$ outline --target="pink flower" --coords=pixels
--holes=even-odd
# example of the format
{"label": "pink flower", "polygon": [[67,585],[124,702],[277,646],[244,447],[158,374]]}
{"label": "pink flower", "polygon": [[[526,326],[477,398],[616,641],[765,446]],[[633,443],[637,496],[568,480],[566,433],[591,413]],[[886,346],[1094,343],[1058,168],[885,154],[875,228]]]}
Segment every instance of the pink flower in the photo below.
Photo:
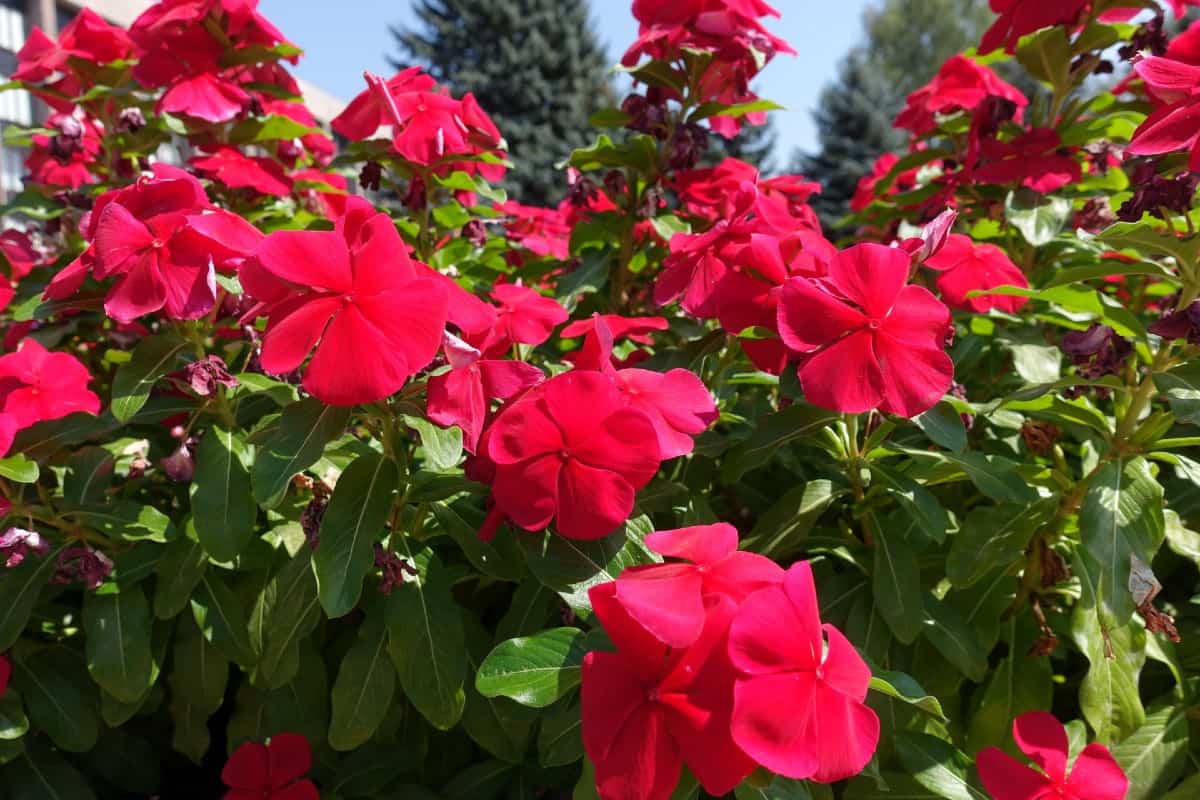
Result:
{"label": "pink flower", "polygon": [[285,196],[291,193],[291,184],[278,162],[271,158],[247,156],[234,147],[223,146],[216,149],[212,154],[191,158],[190,163],[202,174],[230,188],[248,188],[265,195]]}
{"label": "pink flower", "polygon": [[984,34],[979,49],[980,54],[990,53],[1003,45],[1007,53],[1014,53],[1019,39],[1026,34],[1048,27],[1060,25],[1073,25],[1089,5],[1090,0],[990,0],[990,9],[1000,16]]}
{"label": "pink flower", "polygon": [[961,55],[954,55],[945,62],[931,81],[908,96],[905,108],[896,116],[894,127],[909,130],[918,135],[927,133],[937,128],[936,116],[961,111],[973,111],[989,97],[998,97],[1011,102],[1016,106],[1015,118],[1018,122],[1029,101],[1017,88],[999,78],[993,70]]}
{"label": "pink flower", "polygon": [[1052,128],[1033,128],[1005,143],[993,138],[984,139],[978,144],[977,153],[980,159],[969,171],[970,178],[974,183],[1007,185],[1019,184],[1040,193],[1048,193],[1080,180],[1082,174],[1080,165],[1076,159],[1061,152],[1061,136]]}
{"label": "pink flower", "polygon": [[973,291],[992,289],[1001,286],[1014,286],[1020,288],[1029,288],[1029,283],[1024,274],[999,247],[989,244],[974,244],[970,237],[952,233],[940,250],[925,260],[924,265],[941,273],[936,284],[946,302],[953,308],[981,312],[996,309],[1014,314],[1029,301],[1026,297],[992,295],[966,296]]}
{"label": "pink flower", "polygon": [[582,731],[585,750],[595,766],[597,791],[602,800],[667,800],[677,784],[682,764],[687,765],[708,793],[718,797],[729,792],[753,770],[754,764],[729,736],[733,673],[726,647],[727,635],[735,604],[727,598],[716,597],[707,605],[703,629],[688,649],[672,649],[653,637],[622,609],[615,597],[616,586],[611,582],[590,588],[589,595],[597,617],[618,650],[614,653],[597,651],[586,654],[582,668]]}
{"label": "pink flower", "polygon": [[911,259],[904,251],[875,244],[859,244],[839,253],[830,265],[827,279],[792,278],[784,285],[778,308],[778,325],[783,342],[794,351],[808,355],[798,373],[807,400],[815,405],[848,413],[859,413],[876,408],[910,418],[934,406],[951,386],[954,366],[941,345],[949,329],[950,311],[922,286],[906,285]]}
{"label": "pink flower", "polygon": [[482,359],[480,351],[447,332],[442,345],[452,370],[429,378],[427,396],[427,415],[430,420],[445,427],[456,425],[463,431],[464,449],[474,454],[487,417],[491,400],[507,400],[539,382],[544,374],[534,365],[518,361]]}
{"label": "pink flower", "polygon": [[554,520],[559,534],[572,539],[597,539],[609,534],[628,517],[633,508],[636,491],[647,484],[660,465],[655,429],[644,413],[627,407],[613,378],[598,372],[566,372],[538,385],[500,412],[484,437],[487,457],[494,466],[493,496],[498,510],[526,530],[540,530]]}
{"label": "pink flower", "polygon": [[765,556],[737,550],[738,534],[734,526],[725,523],[653,532],[645,538],[645,544],[656,553],[685,561],[625,568],[616,580],[616,598],[626,613],[647,631],[670,647],[686,647],[694,642],[701,633],[707,616],[706,603],[716,596],[724,596],[739,604],[757,590],[783,582],[784,571]]}
{"label": "pink flower", "polygon": [[1166,104],[1152,113],[1136,130],[1127,149],[1128,153],[1134,155],[1155,155],[1181,150],[1189,150],[1189,169],[1200,171],[1200,67],[1165,58],[1150,56],[1139,61],[1133,68],[1157,98]]}
{"label": "pink flower", "polygon": [[502,352],[514,343],[538,345],[550,338],[554,328],[568,320],[568,312],[557,301],[542,295],[528,287],[504,283],[499,283],[492,288],[491,295],[498,307],[495,325],[481,349],[488,353]]}
{"label": "pink flower", "polygon": [[447,293],[426,266],[412,260],[389,215],[375,212],[366,201],[355,197],[349,208],[356,211],[337,221],[335,231],[277,231],[267,236],[239,273],[247,293],[266,304],[262,311],[269,319],[260,359],[265,370],[280,375],[297,369],[315,347],[315,353],[304,373],[303,385],[314,397],[333,405],[352,405],[380,400],[398,391],[409,377],[429,364],[440,345],[447,317]]}
{"label": "pink flower", "polygon": [[495,205],[496,210],[514,218],[505,224],[505,232],[510,241],[517,243],[537,256],[550,256],[559,260],[566,260],[569,256],[569,245],[571,228],[559,210],[522,205],[512,200]]}
{"label": "pink flower", "polygon": [[0,356],[0,407],[4,416],[10,416],[17,429],[28,427],[38,422],[58,419],[79,412],[97,415],[100,405],[99,397],[86,387],[93,378],[81,361],[66,353],[50,352],[35,339],[25,338],[16,352]]}
{"label": "pink flower", "polygon": [[981,782],[995,800],[1039,800],[1043,798],[1059,800],[1124,800],[1130,782],[1108,749],[1100,743],[1088,744],[1077,757],[1068,778],[1068,739],[1065,728],[1051,713],[1033,710],[1014,719],[1013,735],[1018,747],[1038,765],[1039,771],[1019,762],[996,747],[988,747],[978,753],[976,761]]}
{"label": "pink flower", "polygon": [[750,596],[738,609],[729,632],[729,654],[739,674],[735,685],[732,733],[735,742],[753,759],[773,772],[788,777],[830,783],[855,775],[867,765],[878,744],[880,729],[877,714],[864,704],[871,675],[868,667],[850,642],[833,626],[819,622],[817,596],[809,563],[799,561],[788,570],[781,585],[770,586]]}
{"label": "pink flower", "polygon": [[212,123],[221,123],[231,120],[243,112],[250,102],[250,96],[235,83],[210,72],[206,72],[176,81],[159,99],[157,108],[160,114],[164,112],[179,115],[184,115]]}
{"label": "pink flower", "polygon": [[54,277],[45,294],[55,300],[74,295],[89,268],[98,280],[117,278],[105,301],[105,313],[121,322],[129,322],[140,316],[161,310],[174,319],[196,319],[209,312],[216,300],[215,270],[235,267],[262,238],[258,230],[234,213],[212,208],[198,180],[182,171],[165,165],[156,165],[154,177],[140,179],[135,185],[103,194],[85,220],[84,231],[91,244],[82,256]]}
{"label": "pink flower", "polygon": [[231,789],[224,795],[224,800],[318,800],[319,794],[315,784],[303,777],[312,767],[311,749],[307,740],[302,734],[281,733],[272,737],[267,745],[256,742],[247,742],[238,747],[229,758],[221,772],[222,782]]}

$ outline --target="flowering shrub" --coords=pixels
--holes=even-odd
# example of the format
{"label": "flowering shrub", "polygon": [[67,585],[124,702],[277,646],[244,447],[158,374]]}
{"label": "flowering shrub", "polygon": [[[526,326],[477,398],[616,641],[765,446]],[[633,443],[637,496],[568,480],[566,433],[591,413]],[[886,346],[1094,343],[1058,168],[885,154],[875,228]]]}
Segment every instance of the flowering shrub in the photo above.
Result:
{"label": "flowering shrub", "polygon": [[[770,7],[759,0],[634,1],[640,36],[621,60],[635,87],[618,108],[595,115],[596,143],[569,156],[560,206],[532,208],[492,187],[510,163],[485,97],[453,97],[417,68],[367,82],[332,125],[341,153],[303,105],[287,67],[300,53],[245,0],[164,0],[122,31],[86,10],[54,40],[34,30],[14,78],[54,110],[42,128],[5,134],[29,149],[27,189],[6,206],[0,397],[0,797],[458,798],[846,798],[1182,800],[1200,792],[1196,686],[1200,525],[1200,245],[1194,205],[1200,27],[1167,42],[1161,15],[1140,26],[1133,0],[990,0],[998,18],[976,51],[951,58],[895,120],[913,136],[907,154],[883,154],[856,194],[845,241],[830,240],[806,201],[821,188],[793,174],[767,178],[740,161],[703,162],[710,137],[731,135],[775,108],[747,87],[787,44],[769,32]],[[1108,91],[1089,77],[1136,62]],[[994,69],[1004,60],[1030,80],[1007,82]]]}

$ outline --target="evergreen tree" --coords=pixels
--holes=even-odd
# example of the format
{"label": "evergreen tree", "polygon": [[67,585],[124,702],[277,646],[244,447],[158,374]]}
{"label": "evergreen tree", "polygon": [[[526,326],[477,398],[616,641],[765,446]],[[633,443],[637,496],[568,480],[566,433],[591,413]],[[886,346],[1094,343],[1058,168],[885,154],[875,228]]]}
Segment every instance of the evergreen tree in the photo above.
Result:
{"label": "evergreen tree", "polygon": [[873,161],[885,151],[902,148],[905,135],[890,128],[907,95],[927,82],[949,56],[976,44],[993,17],[986,4],[977,0],[883,0],[881,7],[868,9],[863,16],[863,41],[842,62],[836,79],[823,90],[814,119],[819,133],[820,149],[816,154],[794,153],[791,169],[823,184],[823,192],[813,203],[828,226],[848,212],[848,203],[860,178],[869,172]]}
{"label": "evergreen tree", "polygon": [[587,121],[592,112],[615,103],[607,77],[610,61],[590,25],[587,0],[421,0],[414,8],[420,23],[417,30],[391,28],[400,56],[391,61],[398,68],[418,63],[457,95],[470,91],[493,118],[507,142],[513,166],[506,180],[506,187],[521,203],[554,204],[565,194],[565,177],[553,167],[575,148],[591,142]]}

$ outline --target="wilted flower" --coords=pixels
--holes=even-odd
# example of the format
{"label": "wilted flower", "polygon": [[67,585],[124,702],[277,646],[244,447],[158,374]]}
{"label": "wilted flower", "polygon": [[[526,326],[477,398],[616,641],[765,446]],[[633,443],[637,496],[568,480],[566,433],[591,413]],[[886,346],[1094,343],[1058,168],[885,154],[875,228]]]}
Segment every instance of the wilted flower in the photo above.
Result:
{"label": "wilted flower", "polygon": [[13,527],[0,534],[0,558],[6,568],[16,567],[31,555],[36,556],[43,556],[49,551],[49,545],[41,535],[34,531]]}
{"label": "wilted flower", "polygon": [[56,572],[52,579],[54,583],[67,584],[81,582],[89,589],[96,590],[111,573],[114,565],[111,559],[102,552],[88,547],[69,547],[59,552]]}

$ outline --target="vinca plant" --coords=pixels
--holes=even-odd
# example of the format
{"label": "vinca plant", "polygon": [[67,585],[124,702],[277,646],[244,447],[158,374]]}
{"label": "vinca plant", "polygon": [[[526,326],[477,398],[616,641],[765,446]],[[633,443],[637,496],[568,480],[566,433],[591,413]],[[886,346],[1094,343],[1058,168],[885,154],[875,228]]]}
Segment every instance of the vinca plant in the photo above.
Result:
{"label": "vinca plant", "polygon": [[1200,244],[1200,26],[1167,36],[1194,0],[990,0],[996,19],[975,49],[949,59],[896,117],[909,150],[880,156],[835,239],[807,204],[821,186],[705,152],[778,108],[748,89],[762,69],[792,69],[764,0],[633,0],[640,33],[619,62],[627,97],[593,116],[594,144],[564,155],[559,206],[530,207],[494,188],[511,165],[486,97],[452,95],[416,66],[389,77],[373,75],[325,131],[305,106],[289,69],[301,52],[247,0],[163,0],[124,30],[85,10],[54,39],[34,30],[6,89],[29,91],[51,110],[41,127],[5,131],[6,145],[28,147],[26,189],[3,207],[0,372],[0,799],[332,800],[835,800],[1186,800],[1200,796]]}

